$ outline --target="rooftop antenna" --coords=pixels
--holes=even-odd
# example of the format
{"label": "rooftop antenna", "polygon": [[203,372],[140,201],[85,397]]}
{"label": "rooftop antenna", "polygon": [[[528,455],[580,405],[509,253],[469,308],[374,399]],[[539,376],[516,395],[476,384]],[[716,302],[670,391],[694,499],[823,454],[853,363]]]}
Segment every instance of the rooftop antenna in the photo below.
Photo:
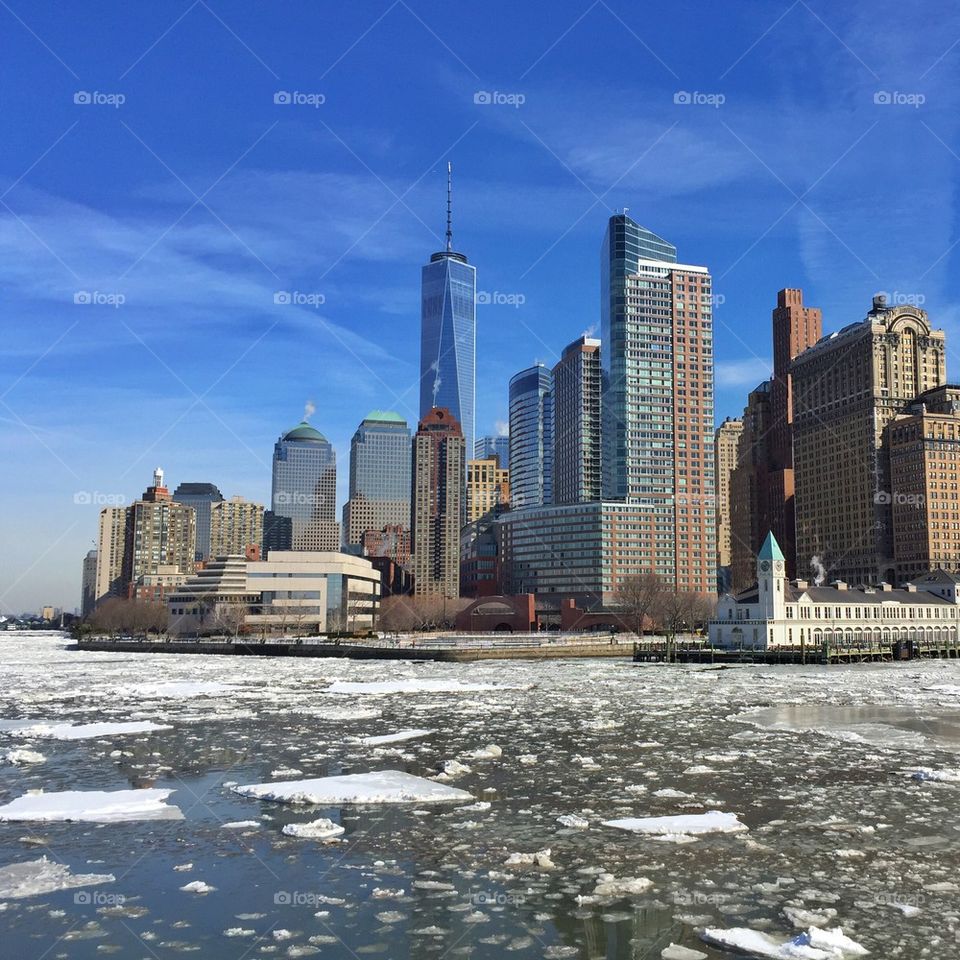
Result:
{"label": "rooftop antenna", "polygon": [[446,240],[446,252],[452,252],[452,164],[448,160],[447,169],[448,176],[447,191],[447,217]]}

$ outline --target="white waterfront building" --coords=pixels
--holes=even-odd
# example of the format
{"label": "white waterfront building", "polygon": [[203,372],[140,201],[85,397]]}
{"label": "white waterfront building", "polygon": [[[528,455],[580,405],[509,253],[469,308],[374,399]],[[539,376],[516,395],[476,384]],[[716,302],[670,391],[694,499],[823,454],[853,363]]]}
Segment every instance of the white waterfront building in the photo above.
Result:
{"label": "white waterfront building", "polygon": [[711,644],[718,647],[763,650],[776,647],[838,648],[873,644],[892,648],[895,644],[914,645],[958,640],[960,625],[960,577],[938,569],[897,590],[889,584],[852,587],[839,580],[827,586],[813,584],[803,580],[787,581],[785,570],[785,558],[773,534],[769,533],[757,556],[757,584],[737,594],[726,594],[719,600],[715,619],[708,625]]}

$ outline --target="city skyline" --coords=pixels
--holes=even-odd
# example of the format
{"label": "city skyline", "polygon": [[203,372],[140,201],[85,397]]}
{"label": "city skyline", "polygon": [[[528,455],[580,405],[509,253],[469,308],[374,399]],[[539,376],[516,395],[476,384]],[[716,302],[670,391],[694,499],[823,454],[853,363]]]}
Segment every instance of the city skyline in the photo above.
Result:
{"label": "city skyline", "polygon": [[[24,16],[55,56],[11,20],[10,121],[20,129],[3,169],[3,282],[8,311],[21,320],[3,347],[3,448],[12,473],[2,519],[13,546],[0,590],[7,613],[51,603],[71,609],[79,602],[80,559],[95,539],[98,509],[118,497],[131,504],[154,462],[177,480],[214,482],[224,493],[268,502],[269,446],[308,398],[321,406],[313,420],[338,450],[342,503],[349,438],[365,408],[386,407],[417,421],[419,265],[443,244],[436,204],[448,158],[458,170],[458,235],[479,270],[477,435],[494,432],[506,415],[505,384],[513,371],[538,360],[552,366],[564,344],[598,324],[597,235],[609,213],[621,209],[678,245],[685,261],[710,265],[716,293],[717,422],[741,412],[745,394],[773,370],[766,334],[771,293],[796,286],[824,310],[825,331],[857,320],[874,292],[924,299],[924,310],[957,343],[956,308],[946,279],[953,271],[951,203],[958,170],[950,33],[957,13],[945,11],[936,28],[903,30],[895,7],[793,8],[778,22],[691,7],[703,35],[681,46],[659,22],[636,24],[631,14],[561,5],[554,23],[540,25],[525,11],[496,75],[480,51],[494,28],[482,23],[476,37],[433,36],[400,6],[379,25],[359,10],[328,33],[304,6],[302,36],[285,36],[259,15],[235,11],[223,17],[257,56],[198,8],[152,49],[171,22],[159,10],[119,29],[105,65],[94,24],[59,24],[48,10]],[[282,67],[322,34],[323,108],[273,103],[274,92],[310,89],[308,75]],[[197,98],[175,83],[160,102],[151,88],[177,64],[206,63],[212,48],[230,69],[210,71],[208,97]],[[878,228],[878,212],[922,224],[906,244]],[[115,85],[127,98],[121,107],[72,102],[77,91],[108,91]],[[410,85],[402,94],[384,80],[398,65],[391,47],[401,49]],[[923,105],[875,101],[877,92],[922,90]],[[523,94],[525,103],[474,102],[475,93],[498,90]],[[723,94],[724,104],[674,101],[684,90]],[[813,58],[819,77],[797,77],[789,54]],[[578,58],[594,80],[570,80],[571,58]],[[622,76],[616,54],[637,64],[634,75]],[[270,390],[263,383],[269,369],[284,370]],[[784,103],[791,105],[790,126],[778,125]],[[199,195],[232,232],[194,201]],[[387,91],[369,114],[371,91]]]}

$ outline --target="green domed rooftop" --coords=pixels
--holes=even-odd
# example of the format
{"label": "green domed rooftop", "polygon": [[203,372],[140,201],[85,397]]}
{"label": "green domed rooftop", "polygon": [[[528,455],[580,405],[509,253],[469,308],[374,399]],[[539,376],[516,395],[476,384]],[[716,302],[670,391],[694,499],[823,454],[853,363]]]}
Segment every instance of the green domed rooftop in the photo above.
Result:
{"label": "green domed rooftop", "polygon": [[374,409],[365,417],[365,421],[401,423],[406,424],[406,420],[399,414],[393,411]]}
{"label": "green domed rooftop", "polygon": [[306,421],[303,421],[285,434],[282,438],[283,441],[303,441],[326,442],[326,438]]}

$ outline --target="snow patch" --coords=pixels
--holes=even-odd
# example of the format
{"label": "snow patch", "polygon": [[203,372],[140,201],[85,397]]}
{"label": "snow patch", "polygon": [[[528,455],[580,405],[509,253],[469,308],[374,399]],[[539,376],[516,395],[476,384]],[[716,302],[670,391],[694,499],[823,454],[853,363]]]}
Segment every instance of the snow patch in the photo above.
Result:
{"label": "snow patch", "polygon": [[386,770],[376,772],[303,780],[234,786],[233,791],[241,796],[292,804],[345,804],[435,802],[470,800],[475,799],[468,792],[450,787],[397,770]]}

